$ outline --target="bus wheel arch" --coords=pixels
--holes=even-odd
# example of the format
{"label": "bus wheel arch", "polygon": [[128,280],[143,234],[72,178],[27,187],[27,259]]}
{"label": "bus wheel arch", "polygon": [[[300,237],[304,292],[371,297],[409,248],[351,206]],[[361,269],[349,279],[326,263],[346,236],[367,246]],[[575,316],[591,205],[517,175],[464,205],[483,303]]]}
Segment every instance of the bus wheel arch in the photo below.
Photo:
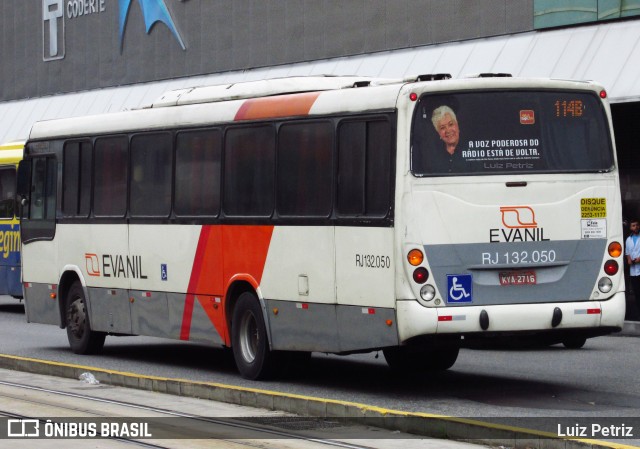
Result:
{"label": "bus wheel arch", "polygon": [[67,325],[67,310],[68,306],[67,302],[69,298],[69,291],[74,283],[78,282],[82,285],[81,280],[76,271],[68,270],[63,273],[60,279],[57,290],[59,301],[60,327],[64,329]]}
{"label": "bus wheel arch", "polygon": [[106,333],[92,330],[84,287],[77,278],[67,289],[63,300],[65,311],[64,316],[69,344],[73,352],[77,354],[95,354],[101,351],[106,337]]}
{"label": "bus wheel arch", "polygon": [[225,318],[228,331],[228,341],[230,344],[232,321],[234,310],[240,296],[245,292],[251,292],[255,294],[255,290],[251,284],[247,281],[241,280],[232,283],[227,289],[225,301]]}

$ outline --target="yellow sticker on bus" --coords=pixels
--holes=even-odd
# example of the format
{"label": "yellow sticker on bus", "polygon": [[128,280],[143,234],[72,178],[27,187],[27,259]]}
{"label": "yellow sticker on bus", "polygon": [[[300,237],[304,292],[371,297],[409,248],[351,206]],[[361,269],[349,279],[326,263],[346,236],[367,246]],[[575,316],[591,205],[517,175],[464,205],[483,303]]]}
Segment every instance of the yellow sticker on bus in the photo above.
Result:
{"label": "yellow sticker on bus", "polygon": [[581,219],[598,218],[606,218],[607,214],[606,209],[606,198],[581,198]]}

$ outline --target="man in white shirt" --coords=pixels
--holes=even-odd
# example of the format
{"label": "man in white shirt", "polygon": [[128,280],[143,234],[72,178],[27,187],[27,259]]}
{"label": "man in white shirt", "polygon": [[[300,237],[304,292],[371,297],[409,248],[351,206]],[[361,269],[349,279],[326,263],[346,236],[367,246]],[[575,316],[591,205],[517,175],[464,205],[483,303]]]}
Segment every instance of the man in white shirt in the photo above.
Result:
{"label": "man in white shirt", "polygon": [[631,287],[638,307],[640,310],[640,224],[638,220],[632,220],[630,223],[630,229],[631,233],[625,243],[625,252],[630,269],[630,279]]}

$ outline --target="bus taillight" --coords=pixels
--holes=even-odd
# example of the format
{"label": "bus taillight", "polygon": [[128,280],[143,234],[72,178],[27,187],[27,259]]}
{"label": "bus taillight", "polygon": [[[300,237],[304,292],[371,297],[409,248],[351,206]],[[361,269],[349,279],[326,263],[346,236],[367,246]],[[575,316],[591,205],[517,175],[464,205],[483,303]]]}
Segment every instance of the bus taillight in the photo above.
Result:
{"label": "bus taillight", "polygon": [[609,244],[608,249],[608,254],[612,257],[619,257],[622,253],[622,246],[619,242],[615,241]]}
{"label": "bus taillight", "polygon": [[605,273],[610,276],[617,274],[619,267],[618,263],[614,260],[609,260],[605,262],[604,269]]}
{"label": "bus taillight", "polygon": [[408,262],[413,266],[417,266],[421,264],[424,260],[424,256],[422,252],[418,249],[413,249],[408,253],[407,258]]}
{"label": "bus taillight", "polygon": [[413,279],[416,283],[421,284],[425,283],[427,280],[429,276],[428,270],[426,268],[422,267],[418,267],[413,273]]}

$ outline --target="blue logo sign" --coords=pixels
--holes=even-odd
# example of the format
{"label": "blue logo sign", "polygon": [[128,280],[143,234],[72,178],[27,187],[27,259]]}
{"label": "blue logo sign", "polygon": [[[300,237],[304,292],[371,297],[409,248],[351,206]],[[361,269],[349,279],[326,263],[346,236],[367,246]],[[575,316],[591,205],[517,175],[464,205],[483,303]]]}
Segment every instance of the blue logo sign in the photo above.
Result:
{"label": "blue logo sign", "polygon": [[[183,41],[178,32],[164,0],[137,0],[140,6],[143,14],[147,35],[155,23],[160,22],[164,23],[169,29],[178,41],[182,49],[187,50]],[[124,32],[131,4],[133,0],[119,0],[119,27],[120,51],[122,52]]]}
{"label": "blue logo sign", "polygon": [[163,281],[167,281],[168,277],[167,268],[167,264],[161,264],[161,280]]}
{"label": "blue logo sign", "polygon": [[457,274],[455,275],[447,275],[447,303],[472,303],[472,275],[468,274]]}

